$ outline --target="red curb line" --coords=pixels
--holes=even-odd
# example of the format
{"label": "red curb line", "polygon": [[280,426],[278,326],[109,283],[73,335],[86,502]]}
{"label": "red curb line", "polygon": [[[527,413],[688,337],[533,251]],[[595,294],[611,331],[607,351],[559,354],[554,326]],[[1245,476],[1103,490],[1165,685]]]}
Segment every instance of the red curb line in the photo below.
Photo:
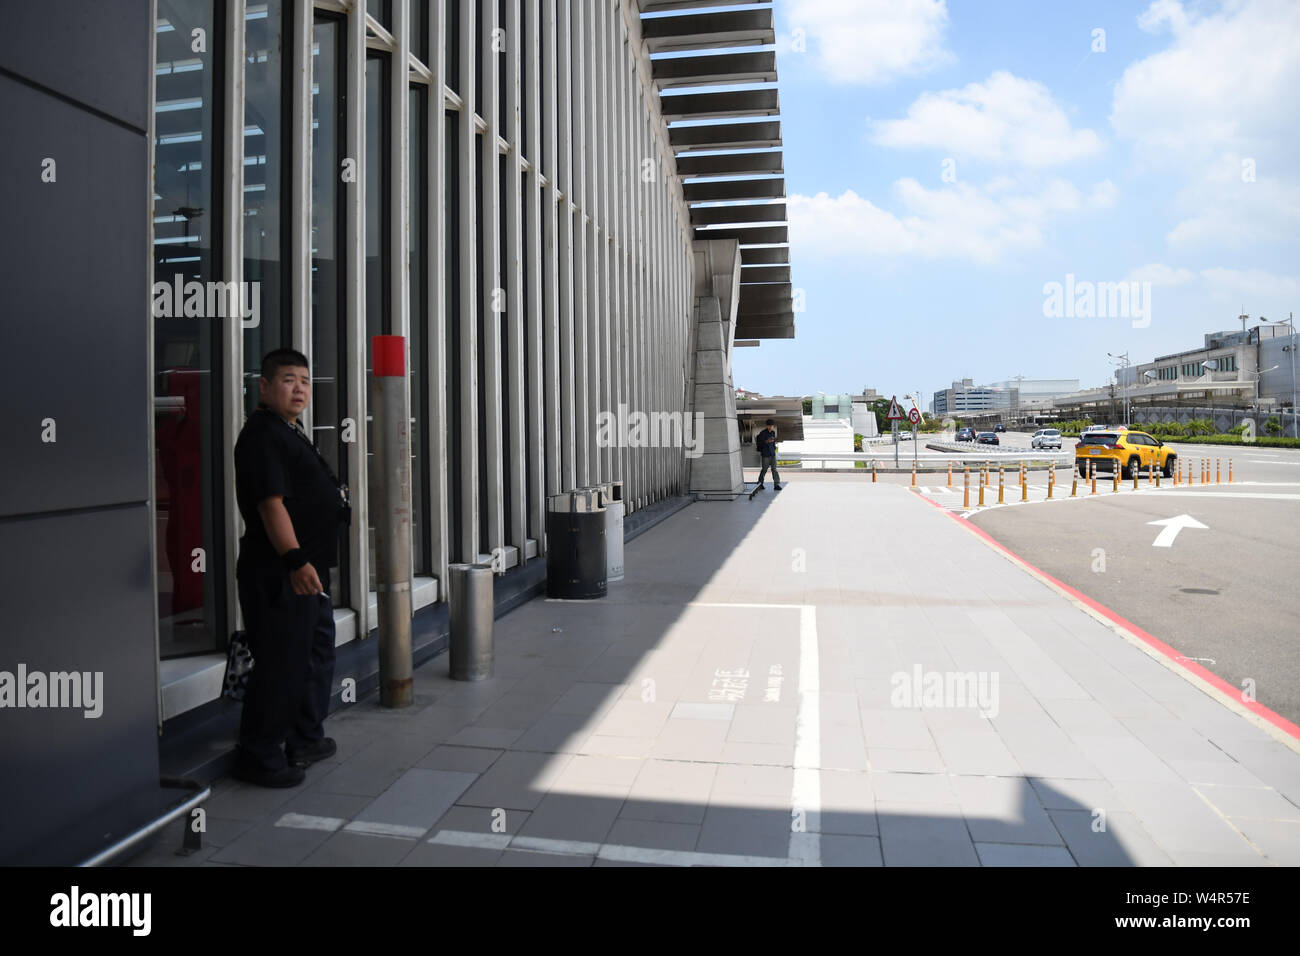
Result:
{"label": "red curb line", "polygon": [[919,499],[941,511],[1017,563],[1025,567],[1087,606],[1112,623],[1129,632],[1166,657],[1174,664],[1188,671],[1289,735],[1300,741],[1300,727],[1256,701],[1241,700],[1240,690],[1198,664],[1187,660],[1175,649],[1095,600],[1053,577],[1010,550],[972,522],[924,496],[916,495]]}

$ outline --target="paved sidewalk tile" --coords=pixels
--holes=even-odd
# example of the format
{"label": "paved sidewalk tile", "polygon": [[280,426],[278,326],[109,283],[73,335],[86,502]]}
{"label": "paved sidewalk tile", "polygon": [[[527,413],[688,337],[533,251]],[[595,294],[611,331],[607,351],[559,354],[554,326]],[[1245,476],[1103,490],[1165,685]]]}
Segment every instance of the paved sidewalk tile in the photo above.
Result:
{"label": "paved sidewalk tile", "polygon": [[[136,865],[586,866],[742,862],[782,865],[818,858],[823,866],[1300,866],[1300,754],[1227,708],[1013,563],[999,559],[970,531],[901,486],[810,475],[764,505],[761,522],[747,500],[693,505],[640,535],[626,550],[627,577],[598,602],[529,601],[495,622],[495,677],[481,682],[451,681],[442,656],[416,670],[416,707],[390,712],[369,698],[330,717],[339,754],[310,769],[303,787],[273,791],[219,780],[208,803],[210,835],[202,853],[184,861],[161,839],[137,856]],[[812,575],[790,572],[793,547],[803,548]],[[813,650],[817,673],[803,670]]]}
{"label": "paved sidewalk tile", "polygon": [[1074,859],[1064,847],[1050,846],[1034,846],[992,843],[976,843],[976,848],[982,865],[988,867],[1073,867],[1077,865]]}
{"label": "paved sidewalk tile", "polygon": [[382,794],[357,814],[353,820],[381,824],[390,824],[406,828],[427,830],[446,812],[478,777],[475,773],[414,768],[409,770]]}

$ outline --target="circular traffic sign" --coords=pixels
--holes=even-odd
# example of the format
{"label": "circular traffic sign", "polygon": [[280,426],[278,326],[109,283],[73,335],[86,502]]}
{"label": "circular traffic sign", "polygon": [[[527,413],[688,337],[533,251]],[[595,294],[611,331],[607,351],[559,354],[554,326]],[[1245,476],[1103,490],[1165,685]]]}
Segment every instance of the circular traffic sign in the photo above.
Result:
{"label": "circular traffic sign", "polygon": [[919,424],[921,420],[921,414],[918,408],[913,408],[908,412],[908,417],[912,424]]}

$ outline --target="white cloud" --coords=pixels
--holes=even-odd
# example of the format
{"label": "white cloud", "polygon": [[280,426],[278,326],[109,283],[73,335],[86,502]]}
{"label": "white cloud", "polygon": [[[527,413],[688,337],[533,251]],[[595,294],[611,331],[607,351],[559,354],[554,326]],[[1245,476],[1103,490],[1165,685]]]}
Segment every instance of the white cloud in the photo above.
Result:
{"label": "white cloud", "polygon": [[1292,0],[1230,0],[1211,14],[1175,0],[1156,0],[1138,19],[1138,25],[1152,34],[1169,34],[1169,47],[1130,65],[1116,85],[1110,121],[1118,136],[1131,141],[1142,164],[1179,182],[1173,206],[1177,220],[1166,236],[1169,242],[1185,248],[1191,245],[1247,247],[1270,241],[1293,241],[1300,218],[1300,169],[1295,150],[1295,93],[1300,84],[1300,5]]}
{"label": "white cloud", "polygon": [[1134,140],[1151,161],[1176,165],[1194,163],[1229,150],[1250,156],[1284,146],[1294,138],[1294,97],[1300,81],[1300,5],[1291,0],[1252,0],[1228,3],[1215,15],[1202,16],[1187,12],[1177,0],[1157,0],[1139,19],[1139,25],[1151,32],[1167,30],[1173,37],[1169,48],[1129,65],[1115,88],[1110,120],[1118,135]]}
{"label": "white cloud", "polygon": [[1175,268],[1159,263],[1151,263],[1131,270],[1124,280],[1130,282],[1149,282],[1154,286],[1175,286],[1182,285],[1192,280],[1196,276],[1192,271],[1184,268]]}
{"label": "white cloud", "polygon": [[961,259],[979,263],[996,262],[1012,251],[1042,246],[1044,229],[1057,215],[1082,211],[1088,202],[1076,187],[1063,180],[1055,179],[1033,190],[1016,190],[1007,180],[996,180],[982,187],[963,182],[941,189],[928,189],[912,178],[896,180],[892,191],[902,210],[899,215],[881,208],[850,190],[834,198],[823,192],[813,196],[793,195],[787,200],[792,244],[798,257],[845,258],[913,256],[934,259]]}
{"label": "white cloud", "polygon": [[[1242,157],[1230,152],[1208,162],[1198,173],[1188,173],[1189,179],[1178,193],[1178,207],[1185,215],[1168,234],[1169,242],[1182,245],[1201,243],[1246,246],[1268,241],[1286,241],[1294,239],[1296,223],[1300,223],[1300,187],[1289,174],[1280,177],[1277,169],[1261,168],[1255,163],[1245,167]],[[1254,181],[1242,178],[1244,170],[1253,170]]]}
{"label": "white cloud", "polygon": [[[1300,293],[1300,279],[1294,276],[1277,275],[1261,269],[1240,270],[1225,268],[1208,268],[1201,271],[1201,276],[1208,282],[1212,293],[1218,298],[1231,298],[1246,304],[1246,311],[1252,315],[1277,303],[1277,308],[1293,302]],[[1271,317],[1280,319],[1284,316],[1279,314]]]}
{"label": "white cloud", "polygon": [[936,148],[956,157],[1032,167],[1042,167],[1065,163],[1096,154],[1103,148],[1101,139],[1092,129],[1072,129],[1065,111],[1043,84],[996,70],[984,83],[971,83],[963,88],[923,94],[909,106],[907,118],[874,123],[874,141],[882,146]]}
{"label": "white cloud", "polygon": [[948,17],[945,0],[791,0],[787,20],[792,35],[802,38],[819,57],[819,65],[835,82],[881,84],[903,76],[921,73],[951,60],[952,56],[942,41]]}
{"label": "white cloud", "polygon": [[1090,196],[1090,205],[1099,208],[1108,208],[1113,206],[1118,194],[1118,189],[1108,177],[1094,186]]}

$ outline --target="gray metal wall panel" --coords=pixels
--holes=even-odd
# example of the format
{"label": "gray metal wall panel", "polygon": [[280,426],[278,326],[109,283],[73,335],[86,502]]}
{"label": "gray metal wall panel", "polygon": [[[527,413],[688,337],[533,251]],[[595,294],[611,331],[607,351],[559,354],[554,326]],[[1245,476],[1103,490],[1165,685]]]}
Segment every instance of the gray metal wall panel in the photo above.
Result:
{"label": "gray metal wall panel", "polygon": [[[149,1],[141,0],[0,0],[0,67],[111,116],[143,132],[147,126],[150,49],[154,34],[149,27]],[[176,24],[188,34],[191,26]],[[206,37],[209,51],[212,47],[213,37]],[[6,137],[10,145],[23,141]]]}
{"label": "gray metal wall panel", "polygon": [[102,714],[88,719],[82,710],[6,707],[0,710],[0,811],[7,823],[0,831],[0,862],[10,861],[27,846],[38,845],[93,811],[158,784],[154,646],[149,551],[149,509],[144,504],[103,511],[0,521],[0,579],[3,583],[5,619],[0,649],[0,669],[14,674],[20,661],[31,671],[103,672]]}
{"label": "gray metal wall panel", "polygon": [[[0,471],[0,516],[146,500],[148,495],[146,332],[148,299],[146,249],[149,201],[145,176],[149,154],[144,136],[0,75],[0,115],[5,116],[6,138],[0,157],[0,298],[5,349],[0,350],[0,441],[7,463]],[[42,442],[42,421],[54,418],[56,442]],[[42,160],[55,159],[55,182],[42,182]]]}

